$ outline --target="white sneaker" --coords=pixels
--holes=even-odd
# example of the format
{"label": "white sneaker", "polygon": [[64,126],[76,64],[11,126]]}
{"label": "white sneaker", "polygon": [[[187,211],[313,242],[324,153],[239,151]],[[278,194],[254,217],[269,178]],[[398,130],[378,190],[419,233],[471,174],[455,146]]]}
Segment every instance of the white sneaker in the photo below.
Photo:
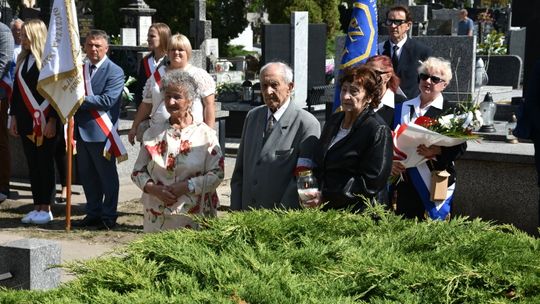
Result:
{"label": "white sneaker", "polygon": [[45,224],[53,220],[53,217],[52,212],[48,211],[39,211],[35,216],[31,218],[31,222],[35,224]]}
{"label": "white sneaker", "polygon": [[23,223],[26,224],[32,223],[32,219],[39,213],[39,211],[33,210],[30,212],[21,219],[22,224]]}

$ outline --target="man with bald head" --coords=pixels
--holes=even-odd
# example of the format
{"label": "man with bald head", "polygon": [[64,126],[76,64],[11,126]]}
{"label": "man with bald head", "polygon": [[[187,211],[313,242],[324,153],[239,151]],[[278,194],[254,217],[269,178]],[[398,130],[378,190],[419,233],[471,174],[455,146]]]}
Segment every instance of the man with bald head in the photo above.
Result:
{"label": "man with bald head", "polygon": [[291,97],[294,87],[292,68],[280,62],[270,62],[261,68],[260,73],[261,92],[265,104],[253,109],[247,114],[244,124],[241,141],[231,182],[231,210],[247,210],[251,208],[299,208],[299,200],[296,183],[295,170],[298,166],[311,167],[311,155],[320,133],[320,124],[314,116],[296,105]]}

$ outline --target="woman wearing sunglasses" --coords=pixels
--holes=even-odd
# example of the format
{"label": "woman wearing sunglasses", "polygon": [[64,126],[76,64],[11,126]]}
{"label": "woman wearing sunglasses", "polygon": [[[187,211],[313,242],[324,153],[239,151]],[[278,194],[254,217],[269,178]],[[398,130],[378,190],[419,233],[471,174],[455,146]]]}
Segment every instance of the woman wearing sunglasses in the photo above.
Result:
{"label": "woman wearing sunglasses", "polygon": [[[403,176],[394,188],[397,195],[396,206],[396,213],[408,218],[426,219],[433,208],[440,208],[442,201],[434,202],[430,200],[431,176],[432,171],[445,171],[449,172],[447,196],[444,202],[450,206],[454,191],[456,174],[453,161],[463,154],[466,148],[466,143],[457,146],[449,147],[418,145],[417,153],[431,160],[416,167],[406,169],[400,162],[394,160],[392,168],[392,176]],[[452,78],[452,74],[450,62],[442,58],[430,57],[418,68],[420,95],[415,98],[396,105],[395,112],[394,125],[414,123],[415,119],[421,116],[426,116],[430,118],[438,118],[447,107],[446,102],[443,97],[442,93]]]}

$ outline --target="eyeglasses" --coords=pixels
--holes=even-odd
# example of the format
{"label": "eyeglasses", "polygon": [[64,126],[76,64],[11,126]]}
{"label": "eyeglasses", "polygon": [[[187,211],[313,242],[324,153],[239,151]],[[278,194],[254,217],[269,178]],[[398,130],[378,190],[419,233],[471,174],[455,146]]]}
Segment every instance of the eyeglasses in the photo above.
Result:
{"label": "eyeglasses", "polygon": [[392,19],[388,19],[385,21],[385,25],[390,26],[393,24],[397,26],[399,26],[405,23],[407,23],[407,21],[406,20]]}
{"label": "eyeglasses", "polygon": [[435,84],[441,83],[446,81],[442,79],[441,78],[436,76],[430,75],[424,73],[420,73],[419,76],[420,79],[424,81],[427,81],[429,78]]}

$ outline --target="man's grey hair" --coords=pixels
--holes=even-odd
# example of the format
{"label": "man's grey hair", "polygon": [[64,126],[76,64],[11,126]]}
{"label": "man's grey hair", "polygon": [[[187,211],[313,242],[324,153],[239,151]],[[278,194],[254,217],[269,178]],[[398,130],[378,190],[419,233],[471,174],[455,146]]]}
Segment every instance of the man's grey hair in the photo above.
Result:
{"label": "man's grey hair", "polygon": [[11,29],[13,28],[15,24],[19,23],[23,24],[25,22],[19,18],[17,18],[13,19],[10,23],[10,27]]}
{"label": "man's grey hair", "polygon": [[109,37],[107,33],[105,31],[97,29],[92,29],[94,30],[90,30],[85,39],[97,37],[104,39],[108,44],[109,42]]}
{"label": "man's grey hair", "polygon": [[282,74],[284,81],[288,84],[293,82],[293,71],[291,67],[285,63],[284,62],[274,61],[275,62],[270,62],[264,65],[260,70],[259,77],[261,77],[266,69],[270,66],[273,65],[279,65],[282,69]]}
{"label": "man's grey hair", "polygon": [[178,70],[174,70],[167,72],[161,81],[161,92],[164,92],[166,88],[177,87],[185,93],[185,97],[192,103],[198,96],[197,91],[197,85],[193,77],[184,71]]}

